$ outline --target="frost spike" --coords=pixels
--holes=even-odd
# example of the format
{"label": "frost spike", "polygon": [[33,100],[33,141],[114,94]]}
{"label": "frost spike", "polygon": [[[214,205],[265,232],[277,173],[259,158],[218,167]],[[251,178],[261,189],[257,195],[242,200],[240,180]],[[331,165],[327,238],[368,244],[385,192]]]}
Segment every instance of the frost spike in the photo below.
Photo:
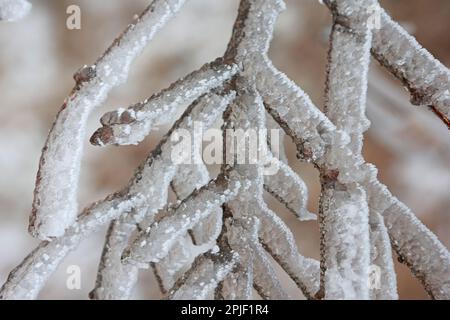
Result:
{"label": "frost spike", "polygon": [[100,105],[106,98],[110,90],[126,80],[131,62],[143,49],[150,42],[153,37],[178,10],[185,1],[181,0],[154,0],[144,11],[134,25],[130,25],[113,43],[91,68],[95,68],[95,76],[78,83],[66,99],[51,129],[42,152],[35,187],[32,213],[30,217],[29,232],[34,236],[44,240],[63,235],[65,229],[75,222],[78,208],[77,199],[78,183],[87,118],[94,108]]}

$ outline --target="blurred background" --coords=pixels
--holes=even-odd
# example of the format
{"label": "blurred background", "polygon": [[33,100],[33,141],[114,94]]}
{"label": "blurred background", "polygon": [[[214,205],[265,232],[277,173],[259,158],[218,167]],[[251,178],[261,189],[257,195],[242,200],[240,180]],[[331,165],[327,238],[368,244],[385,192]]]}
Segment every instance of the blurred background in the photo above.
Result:
{"label": "blurred background", "polygon": [[[50,126],[65,97],[74,85],[72,75],[80,66],[93,63],[118,34],[146,7],[150,0],[109,1],[91,0],[31,0],[34,9],[22,20],[12,23],[0,22],[0,283],[4,282],[10,270],[18,264],[38,242],[26,233],[34,182],[41,150]],[[378,165],[380,180],[389,186],[392,192],[410,207],[446,246],[450,248],[450,196],[450,143],[448,130],[429,110],[409,104],[408,95],[398,82],[372,60],[367,111],[372,126],[365,136],[364,156],[368,161]],[[163,29],[133,65],[128,82],[112,91],[106,103],[91,116],[88,126],[88,137],[99,125],[98,119],[104,112],[142,100],[179,78],[224,53],[238,6],[238,0],[190,0],[178,16]],[[328,37],[331,19],[328,9],[315,0],[285,0],[287,7],[278,20],[270,54],[274,64],[307,92],[318,107],[322,106]],[[122,187],[165,131],[153,132],[140,146],[99,148],[86,144],[79,199],[82,207]],[[450,29],[450,0],[384,0],[381,4],[437,58],[450,67],[450,44],[448,36]],[[75,252],[71,253],[53,276],[40,295],[41,299],[86,299],[94,284],[97,266],[104,241],[105,230],[85,240]],[[299,222],[268,196],[268,201],[293,230],[302,254],[315,258],[319,257],[318,227],[316,222]],[[310,165],[298,162],[291,141],[285,141],[291,166],[305,179],[310,189],[309,209],[316,213],[320,190],[317,171]],[[427,295],[406,267],[397,262],[399,294],[401,299],[428,299]],[[158,299],[160,294],[151,270],[143,270],[134,297],[140,299]],[[66,289],[67,265],[78,264],[83,272],[81,290]],[[73,3],[81,8],[81,30],[66,29],[66,8]],[[285,284],[294,298],[304,298],[291,281],[284,277]]]}

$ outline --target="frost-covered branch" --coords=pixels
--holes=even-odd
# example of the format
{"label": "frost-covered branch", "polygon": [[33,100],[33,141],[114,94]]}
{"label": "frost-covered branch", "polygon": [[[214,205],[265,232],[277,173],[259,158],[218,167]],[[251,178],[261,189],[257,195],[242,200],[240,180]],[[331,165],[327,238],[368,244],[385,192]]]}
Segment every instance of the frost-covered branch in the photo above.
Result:
{"label": "frost-covered branch", "polygon": [[[262,162],[258,165],[250,165],[244,164],[236,165],[236,170],[242,174],[250,183],[239,194],[234,200],[228,203],[229,208],[235,218],[243,217],[249,219],[256,217],[261,223],[259,234],[260,241],[267,250],[294,281],[308,298],[312,298],[318,289],[318,265],[311,259],[305,258],[299,254],[293,235],[287,227],[277,215],[268,209],[262,197],[263,187]],[[235,129],[262,128],[265,124],[265,115],[263,103],[261,97],[248,85],[246,90],[238,95],[234,107],[227,116],[226,122]],[[244,78],[239,80],[247,84],[249,79]],[[268,260],[258,259],[257,262],[261,263]],[[270,266],[265,266],[265,271],[270,270]],[[230,141],[226,141],[225,145],[229,145]],[[277,286],[273,284],[273,289]]]}
{"label": "frost-covered branch", "polygon": [[405,31],[399,24],[392,20],[386,12],[382,10],[381,14],[381,28],[374,30],[372,45],[372,55],[407,87],[411,95],[411,102],[415,105],[419,105],[430,106],[446,125],[450,128],[450,72],[448,68],[435,58],[425,49],[418,43],[416,39]]}
{"label": "frost-covered branch", "polygon": [[290,166],[279,160],[273,158],[273,161],[277,161],[274,164],[278,169],[274,175],[264,175],[264,189],[272,195],[290,211],[302,221],[309,220],[315,220],[317,216],[307,211],[308,192],[306,184],[290,167]]}
{"label": "frost-covered branch", "polygon": [[76,248],[81,241],[110,221],[119,217],[133,208],[141,206],[144,202],[144,197],[139,195],[131,197],[118,194],[113,194],[102,201],[95,203],[86,209],[80,216],[78,221],[69,228],[67,230],[64,235],[50,242],[46,241],[41,242],[36,249],[31,252],[19,266],[12,270],[7,280],[0,290],[0,299],[36,299],[40,291],[48,279],[68,253]]}
{"label": "frost-covered branch", "polygon": [[321,178],[322,190],[320,202],[319,219],[321,234],[321,289],[326,299],[369,299],[369,280],[370,246],[368,218],[369,214],[365,191],[356,179],[340,179],[340,168],[355,156],[362,159],[361,154],[363,139],[363,132],[370,126],[365,114],[367,79],[370,58],[371,30],[367,25],[368,15],[366,11],[368,6],[373,6],[376,1],[336,0],[332,2],[333,12],[333,25],[330,37],[326,90],[325,113],[334,124],[337,130],[341,130],[350,136],[345,145],[351,150],[351,154],[338,154],[335,149],[329,149],[325,154],[325,163],[321,170]]}
{"label": "frost-covered branch", "polygon": [[[134,284],[124,285],[132,279],[137,279],[138,269],[132,266],[122,266],[121,257],[123,251],[127,246],[132,233],[136,230],[136,224],[141,223],[144,218],[147,224],[152,223],[155,213],[166,204],[169,184],[174,179],[178,165],[174,163],[172,157],[179,139],[177,130],[186,130],[191,133],[195,130],[193,121],[199,121],[208,129],[224,110],[226,106],[234,97],[234,92],[223,93],[223,95],[212,93],[204,95],[192,103],[163,139],[142,168],[142,174],[137,174],[136,182],[131,184],[130,192],[147,194],[147,205],[142,212],[133,212],[119,221],[112,222],[103,253],[93,297],[119,299],[117,298],[128,299]],[[200,186],[196,184],[190,189]],[[187,191],[181,196],[186,196]],[[203,181],[195,181],[200,184]]]}
{"label": "frost-covered branch", "polygon": [[0,21],[8,21],[10,22],[19,20],[26,16],[30,11],[32,7],[31,3],[25,0],[0,0]]}
{"label": "frost-covered branch", "polygon": [[175,284],[175,288],[169,292],[169,299],[180,300],[191,299],[202,300],[214,298],[214,292],[219,283],[230,273],[236,264],[239,258],[236,253],[228,252],[214,254],[214,253],[202,255],[194,261],[192,269],[180,280],[179,284]]}
{"label": "frost-covered branch", "polygon": [[166,256],[179,238],[185,234],[190,229],[203,219],[209,216],[213,210],[236,195],[240,188],[241,184],[238,178],[235,174],[231,174],[231,178],[224,176],[220,176],[198,191],[192,194],[175,208],[169,211],[167,215],[142,232],[124,252],[122,258],[123,263],[133,263],[139,265],[151,262],[157,262]]}
{"label": "frost-covered branch", "polygon": [[101,119],[103,126],[96,131],[91,138],[91,143],[97,145],[118,144],[122,145],[139,143],[146,137],[151,130],[166,123],[173,123],[179,115],[179,106],[187,105],[202,95],[217,87],[221,86],[236,73],[237,69],[236,65],[225,64],[222,59],[217,59],[216,61],[206,64],[201,68],[181,79],[176,81],[167,88],[145,100],[132,106],[127,109],[122,108],[105,114]]}
{"label": "frost-covered branch", "polygon": [[399,256],[399,260],[405,263],[411,270],[414,275],[420,280],[431,297],[435,299],[450,299],[450,255],[447,249],[431,231],[413,214],[409,208],[392,195],[386,187],[376,180],[373,179],[366,184],[372,202],[377,203],[377,208],[382,214],[391,241],[392,247]]}
{"label": "frost-covered branch", "polygon": [[[239,253],[240,259],[240,264],[247,266],[247,271],[246,269],[240,277],[248,275],[249,281],[249,287],[253,286],[263,299],[288,299],[289,295],[284,291],[263,247],[260,244],[258,235],[260,227],[260,221],[254,216],[233,219],[229,219],[227,227],[229,243],[232,249]],[[242,270],[237,270],[237,272],[242,272]],[[244,290],[248,292],[252,290]]]}
{"label": "frost-covered branch", "polygon": [[[371,208],[369,217],[371,249],[371,266],[372,270],[369,271],[375,274],[369,274],[369,283],[374,282],[370,290],[370,299],[375,300],[394,300],[398,299],[397,287],[397,283],[392,254],[392,249],[387,229],[383,218],[380,213],[372,209]],[[377,285],[377,280],[380,283]]]}
{"label": "frost-covered branch", "polygon": [[[50,133],[42,155],[36,186],[30,229],[33,234],[45,240],[12,272],[0,291],[0,299],[35,299],[43,285],[65,256],[85,237],[110,222],[92,299],[129,299],[140,268],[153,267],[163,293],[170,299],[251,299],[253,287],[263,299],[288,299],[275,272],[268,255],[272,256],[308,298],[397,299],[396,283],[391,252],[391,246],[419,279],[433,298],[450,299],[450,254],[434,235],[397,199],[376,178],[377,170],[361,156],[363,134],[369,124],[365,116],[367,77],[370,51],[412,90],[422,104],[431,104],[441,115],[448,115],[448,72],[383,13],[381,31],[372,31],[368,25],[368,6],[379,6],[375,0],[324,0],[333,13],[333,26],[330,41],[325,114],[320,111],[303,91],[273,66],[267,54],[276,19],[284,7],[282,0],[241,0],[231,39],[224,55],[140,103],[105,114],[101,120],[103,126],[94,133],[90,141],[96,145],[137,143],[159,125],[176,122],[122,190],[90,206],[76,220],[76,195],[85,124],[90,111],[104,100],[111,89],[126,79],[130,63],[160,28],[184,3],[180,0],[155,0],[134,24],[125,31],[93,66],[83,68],[75,74],[76,86],[62,108]],[[286,159],[278,160],[271,142],[264,134],[256,150],[244,150],[245,164],[237,161],[241,156],[227,131],[275,129],[279,126],[294,140],[300,159],[312,162],[320,172],[322,187],[319,217],[321,232],[321,262],[302,257],[290,228],[264,203],[264,188],[302,220],[315,218],[307,209],[307,190],[305,184],[288,165]],[[183,131],[195,137],[195,121],[207,129],[213,124],[223,114],[223,164],[219,175],[211,181],[207,166],[201,161],[201,142],[195,140],[191,147],[179,143]],[[380,289],[369,288],[371,263],[381,271]],[[194,245],[211,243],[212,249],[196,256],[190,252]],[[174,205],[167,205],[169,187],[179,199]],[[265,171],[268,162],[278,169],[272,176]],[[406,49],[408,64],[399,63]],[[391,35],[398,36],[398,42],[392,43]],[[420,67],[409,65],[416,60],[420,62]],[[179,118],[180,108],[189,105]],[[265,109],[272,119],[266,120]]]}
{"label": "frost-covered branch", "polygon": [[86,120],[93,109],[102,103],[113,88],[126,81],[131,63],[150,41],[153,37],[180,8],[186,0],[154,0],[144,11],[139,18],[124,31],[92,66],[82,68],[75,75],[76,85],[65,101],[59,113],[47,138],[41,157],[34,195],[33,208],[29,229],[34,236],[44,240],[53,237],[61,236],[66,228],[75,222],[77,213],[77,196],[79,173],[85,135]]}

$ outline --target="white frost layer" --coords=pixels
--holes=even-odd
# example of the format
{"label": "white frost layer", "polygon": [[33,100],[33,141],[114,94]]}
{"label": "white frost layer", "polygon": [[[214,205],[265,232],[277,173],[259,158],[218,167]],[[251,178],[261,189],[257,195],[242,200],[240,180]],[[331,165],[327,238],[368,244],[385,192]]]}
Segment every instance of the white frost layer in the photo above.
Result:
{"label": "white frost layer", "polygon": [[103,250],[98,273],[95,288],[90,294],[90,299],[105,300],[126,300],[130,298],[138,278],[138,268],[134,266],[121,264],[121,253],[128,243],[130,234],[135,230],[136,225],[125,223],[119,220],[113,220],[110,225],[106,237],[106,241]]}
{"label": "white frost layer", "polygon": [[407,266],[411,269],[414,275],[423,283],[425,288],[430,295],[436,299],[450,299],[450,255],[448,251],[445,247],[431,231],[412,213],[410,209],[393,196],[384,185],[377,181],[372,181],[368,186],[368,190],[374,203],[382,203],[384,209],[382,214],[393,248],[405,262]]}
{"label": "white frost layer", "polygon": [[32,4],[25,0],[0,0],[0,21],[4,20],[5,21],[10,21],[10,22],[19,20],[26,16],[30,11],[32,7]]}
{"label": "white frost layer", "polygon": [[171,289],[177,280],[186,272],[190,265],[189,265],[192,261],[192,243],[185,238],[180,238],[165,257],[158,263],[153,264],[154,271],[159,281],[160,286],[164,294]]}
{"label": "white frost layer", "polygon": [[266,253],[259,241],[258,234],[260,226],[259,220],[252,215],[230,221],[227,225],[227,229],[228,241],[232,249],[238,252],[240,257],[240,263],[252,269],[239,268],[236,272],[245,272],[240,277],[242,278],[248,275],[252,276],[253,281],[249,281],[257,291],[260,296],[264,299],[286,300],[290,297],[284,290]]}
{"label": "white frost layer", "polygon": [[203,188],[197,193],[192,194],[187,200],[183,202],[176,208],[171,211],[168,215],[139,234],[135,241],[125,250],[123,257],[123,261],[127,263],[133,263],[158,262],[167,255],[178,239],[199,222],[209,216],[217,206],[219,206],[233,198],[237,193],[240,188],[240,182],[235,178],[228,181],[213,181]]}
{"label": "white frost layer", "polygon": [[382,217],[378,212],[371,210],[369,218],[370,226],[371,256],[371,274],[369,275],[370,291],[370,300],[398,300],[396,273],[395,272],[391,246],[388,232]]}
{"label": "white frost layer", "polygon": [[366,199],[366,194],[362,188],[354,185],[346,184],[347,190],[343,191],[325,188],[322,192],[323,220],[322,248],[326,266],[324,282],[326,299],[369,299],[368,282],[370,255],[368,209]]}
{"label": "white frost layer", "polygon": [[286,164],[281,161],[277,160],[278,171],[273,175],[264,175],[264,188],[278,200],[283,204],[302,221],[311,220],[315,220],[316,216],[307,210],[308,198],[308,190],[306,185],[302,179]]}
{"label": "white frost layer", "polygon": [[[236,65],[227,65],[223,63],[212,62],[207,64],[183,78],[177,81],[164,90],[140,103],[135,104],[127,109],[120,109],[107,113],[101,118],[101,122],[107,129],[112,130],[112,136],[108,136],[108,141],[93,141],[100,145],[113,143],[123,145],[136,144],[143,140],[151,130],[168,123],[173,123],[179,115],[180,106],[187,105],[202,95],[221,85],[236,73],[238,69]],[[98,130],[105,130],[104,127]]]}
{"label": "white frost layer", "polygon": [[231,271],[237,262],[239,257],[234,253],[229,257],[218,257],[207,258],[201,257],[194,262],[192,271],[187,277],[183,285],[175,291],[170,292],[169,299],[178,300],[184,300],[188,299],[199,300],[211,299],[214,298],[214,291],[218,285]]}
{"label": "white frost layer", "polygon": [[425,49],[420,45],[414,37],[409,34],[397,23],[392,20],[384,10],[381,14],[381,29],[375,29],[372,44],[374,57],[391,72],[408,86],[412,95],[411,100],[413,104],[422,105],[432,105],[449,119],[450,117],[450,71],[441,62],[436,59]]}
{"label": "white frost layer", "polygon": [[75,222],[77,214],[77,194],[81,160],[87,119],[92,110],[103,102],[112,88],[124,82],[127,78],[131,63],[150,41],[156,33],[183,4],[185,0],[155,0],[134,25],[130,25],[122,35],[120,41],[114,43],[95,64],[95,70],[90,73],[91,77],[78,84],[79,88],[72,93],[66,100],[49,134],[41,157],[33,204],[33,212],[30,218],[30,232],[35,236],[44,239],[61,236],[67,227]]}

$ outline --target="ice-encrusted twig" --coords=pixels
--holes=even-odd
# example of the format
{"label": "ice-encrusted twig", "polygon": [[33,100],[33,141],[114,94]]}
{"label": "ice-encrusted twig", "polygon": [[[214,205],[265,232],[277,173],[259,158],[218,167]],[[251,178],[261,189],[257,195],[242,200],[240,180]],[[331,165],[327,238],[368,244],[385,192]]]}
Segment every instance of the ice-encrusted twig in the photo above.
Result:
{"label": "ice-encrusted twig", "polygon": [[237,72],[237,66],[233,64],[228,64],[224,63],[223,59],[219,58],[213,62],[205,64],[204,66],[172,84],[167,88],[145,100],[132,106],[127,109],[119,109],[105,114],[101,119],[102,127],[97,130],[90,139],[93,144],[98,145],[117,144],[121,145],[132,144],[136,144],[143,140],[151,130],[167,123],[173,123],[179,114],[179,107],[183,105],[188,105],[197,98],[213,89],[221,86]]}
{"label": "ice-encrusted twig", "polygon": [[374,179],[367,183],[367,189],[369,194],[382,210],[382,214],[391,242],[392,247],[399,256],[399,260],[404,262],[411,270],[414,275],[419,279],[430,296],[435,299],[450,299],[450,255],[448,251],[445,247],[431,231],[413,214],[409,208],[392,195],[386,187]]}
{"label": "ice-encrusted twig", "polygon": [[446,125],[450,128],[450,73],[449,69],[436,59],[425,49],[418,43],[416,39],[405,31],[399,24],[392,20],[384,10],[380,11],[380,28],[374,30],[372,44],[372,53],[375,58],[406,86],[410,92],[411,96],[411,102],[416,105],[421,105],[430,106]]}
{"label": "ice-encrusted twig", "polygon": [[211,211],[225,202],[236,196],[241,184],[239,180],[238,175],[232,174],[231,178],[227,176],[222,175],[217,178],[196,192],[192,193],[188,198],[173,209],[164,217],[142,232],[125,251],[122,258],[123,263],[133,263],[138,264],[152,262],[158,262],[167,255],[178,239],[199,222],[211,214]]}
{"label": "ice-encrusted twig", "polygon": [[[215,93],[206,94],[199,98],[190,105],[179,120],[172,127],[143,166],[142,173],[137,175],[137,183],[131,184],[130,190],[135,193],[140,192],[148,196],[145,211],[140,213],[133,212],[119,221],[112,222],[100,263],[96,286],[93,298],[129,299],[134,284],[128,283],[133,279],[137,279],[138,268],[130,266],[122,266],[121,257],[123,251],[127,246],[132,233],[136,228],[136,224],[141,222],[145,218],[147,223],[151,223],[156,212],[166,204],[168,188],[176,173],[178,167],[177,163],[173,163],[173,152],[178,143],[178,130],[186,130],[192,133],[195,128],[194,121],[200,121],[207,129],[211,126],[223,111],[228,103],[234,98],[234,92],[223,92],[222,95]],[[189,190],[191,191],[200,185],[195,185]],[[184,190],[183,197],[190,191]],[[198,181],[203,184],[208,180]],[[151,184],[159,182],[158,186]],[[190,161],[193,159],[185,159]]]}
{"label": "ice-encrusted twig", "polygon": [[188,272],[185,275],[178,286],[169,292],[169,299],[178,300],[193,299],[197,300],[214,299],[214,292],[218,285],[232,270],[238,261],[239,257],[236,253],[228,252],[222,252],[224,253],[213,254],[211,253],[205,254],[199,257],[194,261],[192,269]]}
{"label": "ice-encrusted twig", "polygon": [[135,266],[123,265],[114,261],[120,261],[121,254],[129,240],[129,236],[135,229],[135,224],[124,223],[119,220],[115,220],[111,222],[107,232],[106,241],[103,250],[96,282],[95,288],[89,295],[91,299],[104,300],[113,300],[128,299],[131,297],[133,289],[138,277],[138,271]]}
{"label": "ice-encrusted twig", "polygon": [[40,291],[48,279],[68,253],[76,248],[83,239],[100,228],[111,220],[115,219],[134,208],[142,205],[145,199],[142,195],[138,195],[130,197],[126,197],[120,194],[114,194],[101,201],[95,203],[86,209],[80,216],[79,220],[69,228],[67,230],[64,235],[52,241],[44,241],[24,259],[24,261],[11,272],[7,280],[0,290],[0,299],[36,299]]}
{"label": "ice-encrusted twig", "polygon": [[85,134],[86,121],[91,111],[105,100],[110,90],[126,80],[131,63],[153,37],[180,8],[186,0],[154,0],[144,11],[137,20],[124,31],[92,66],[81,69],[75,75],[76,85],[65,101],[57,116],[52,128],[48,136],[41,156],[34,195],[33,208],[30,220],[29,230],[35,236],[41,239],[61,236],[66,228],[75,222],[77,213],[77,193],[81,159]]}
{"label": "ice-encrusted twig", "polygon": [[[340,177],[340,168],[350,161],[348,154],[338,154],[335,149],[328,149],[325,155],[325,165],[321,170],[322,191],[320,201],[319,222],[321,233],[321,289],[326,299],[369,299],[369,268],[370,260],[369,215],[366,193],[357,180],[351,178],[344,181]],[[376,1],[340,0],[332,0],[331,5],[333,16],[333,25],[330,37],[330,45],[327,70],[325,113],[338,129],[348,134],[349,139],[346,143],[347,148],[351,150],[351,156],[355,155],[361,159],[361,153],[363,141],[363,132],[367,130],[369,123],[365,115],[365,109],[367,85],[367,77],[370,59],[370,49],[372,34],[371,28],[367,25],[369,16],[366,8],[374,5]]]}
{"label": "ice-encrusted twig", "polygon": [[[267,130],[272,131],[267,137],[269,147],[270,151],[274,154],[274,156],[282,161],[286,164],[288,164],[288,160],[284,144],[285,133],[280,127],[276,121],[271,117],[266,117],[266,122]],[[271,134],[274,133],[274,135]]]}
{"label": "ice-encrusted twig", "polygon": [[[318,263],[299,254],[293,235],[279,217],[268,208],[262,197],[263,186],[262,163],[257,165],[248,165],[244,164],[236,165],[236,170],[246,177],[250,184],[245,185],[236,199],[228,203],[228,205],[235,218],[244,217],[257,217],[261,223],[259,233],[259,237],[264,247],[274,258],[286,272],[296,283],[302,291],[308,298],[312,298],[318,289],[319,283]],[[265,124],[265,113],[263,103],[261,98],[257,92],[249,86],[246,90],[239,94],[235,102],[235,106],[227,116],[226,123],[230,123],[235,129],[262,128]],[[240,79],[244,83],[250,79]],[[230,142],[226,141],[225,145]]]}
{"label": "ice-encrusted twig", "polygon": [[[190,267],[189,263],[192,262],[191,257],[192,253],[191,253],[193,244],[184,237],[180,237],[166,256],[157,263],[151,263],[155,275],[157,279],[162,293],[167,294],[169,290],[173,287],[175,283]],[[128,266],[132,264],[124,264]]]}
{"label": "ice-encrusted twig", "polygon": [[0,0],[0,21],[8,21],[10,22],[19,20],[26,16],[30,11],[32,7],[31,3],[25,0]]}
{"label": "ice-encrusted twig", "polygon": [[[284,291],[274,270],[267,256],[267,254],[259,242],[258,233],[260,226],[259,220],[254,216],[244,218],[235,219],[228,228],[228,235],[230,246],[239,253],[241,260],[240,262],[252,268],[251,273],[253,286],[263,299],[274,299],[279,300],[288,299],[289,295]],[[243,261],[246,257],[248,261]]]}
{"label": "ice-encrusted twig", "polygon": [[[203,122],[205,126],[211,125],[229,102],[234,96],[233,92],[228,92],[223,97],[216,94],[205,96],[202,101],[197,101],[189,107],[184,117],[179,120],[155,149],[137,170],[130,182],[121,192],[108,197],[108,203],[124,209],[112,217],[96,214],[94,218],[90,215],[82,214],[78,222],[68,229],[64,236],[55,239],[51,242],[42,242],[36,250],[15,270],[13,270],[3,288],[9,292],[2,296],[6,298],[10,297],[21,296],[20,288],[23,284],[32,289],[27,297],[33,298],[37,295],[43,284],[70,250],[73,250],[81,239],[81,236],[76,238],[77,242],[67,247],[59,243],[66,243],[72,237],[70,229],[78,230],[80,225],[84,228],[83,220],[88,219],[86,223],[95,226],[95,222],[101,225],[119,217],[127,224],[136,224],[144,218],[141,206],[151,210],[146,210],[147,218],[164,206],[166,197],[158,192],[166,190],[175,172],[175,167],[171,163],[171,155],[172,147],[177,144],[169,138],[177,128],[189,128],[189,122],[187,115]],[[124,206],[128,203],[117,195],[129,194],[135,197],[141,195],[143,204],[130,204],[130,208]],[[33,269],[34,264],[39,264],[39,268],[43,268],[45,277],[41,276],[40,272]],[[152,186],[153,181],[159,181],[162,185],[166,185],[166,189]],[[92,206],[106,211],[105,206],[101,202]],[[109,280],[116,280],[109,277],[100,277],[104,283]],[[40,263],[42,254],[50,260]],[[132,214],[121,216],[125,209]],[[107,289],[117,288],[113,285],[106,285]],[[110,261],[107,265],[111,268],[115,266]],[[104,264],[101,272],[108,271]],[[103,295],[109,295],[105,290],[101,290]],[[87,208],[86,213],[94,210]],[[99,219],[97,222],[90,219]],[[113,295],[117,297],[120,292]],[[119,204],[124,201],[123,206]],[[13,291],[17,287],[17,292]],[[27,267],[31,263],[31,267]]]}
{"label": "ice-encrusted twig", "polygon": [[392,254],[392,249],[387,229],[382,216],[375,210],[371,209],[369,217],[370,229],[371,253],[371,267],[369,276],[370,290],[370,300],[398,300],[397,283]]}
{"label": "ice-encrusted twig", "polygon": [[[201,242],[210,236],[208,229],[199,229],[195,235],[191,233],[191,237],[192,242],[181,236],[166,256],[157,263],[151,263],[153,269],[162,293],[166,294],[183,273],[189,266],[193,242],[196,243],[197,239]],[[178,170],[171,183],[171,187],[179,201],[183,201],[194,191],[200,188],[210,180],[209,173],[206,167],[202,162],[198,164],[182,164],[178,166]],[[201,227],[207,227],[202,222],[197,225]],[[214,241],[219,233],[212,235]],[[193,150],[193,152],[199,152],[202,150]],[[221,207],[217,208],[221,213]],[[220,232],[221,228],[220,226],[218,232]],[[168,213],[164,213],[166,216]]]}
{"label": "ice-encrusted twig", "polygon": [[[183,200],[196,189],[198,189],[207,183],[210,179],[209,171],[204,163],[199,161],[199,163],[189,164],[183,164],[179,165],[178,171],[173,180],[171,186],[179,201]],[[214,209],[210,216],[193,227],[189,232],[191,236],[193,243],[197,245],[208,243],[217,239],[222,228],[222,208],[219,206]],[[201,147],[198,143],[193,146],[193,153],[197,155],[201,160]]]}
{"label": "ice-encrusted twig", "polygon": [[298,251],[293,234],[282,220],[272,211],[260,202],[260,207],[258,207],[258,217],[261,221],[261,225],[259,237],[264,247],[280,265],[302,291],[307,298],[312,299],[319,290],[319,264],[316,260],[302,256]]}

